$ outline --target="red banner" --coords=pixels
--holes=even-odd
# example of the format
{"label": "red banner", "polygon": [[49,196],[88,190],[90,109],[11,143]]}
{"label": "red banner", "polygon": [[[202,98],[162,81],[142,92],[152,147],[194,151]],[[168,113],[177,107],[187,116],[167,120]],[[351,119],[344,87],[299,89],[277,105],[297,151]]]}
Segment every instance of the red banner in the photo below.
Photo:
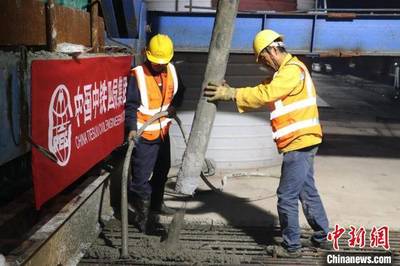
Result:
{"label": "red banner", "polygon": [[128,56],[120,57],[100,57],[75,60],[36,60],[32,62],[31,113],[31,129],[33,142],[47,149],[56,156],[58,162],[53,162],[36,149],[32,147],[32,169],[36,207],[39,209],[43,203],[61,191],[81,176],[123,142],[124,128],[124,106],[126,99],[127,82],[132,58]]}

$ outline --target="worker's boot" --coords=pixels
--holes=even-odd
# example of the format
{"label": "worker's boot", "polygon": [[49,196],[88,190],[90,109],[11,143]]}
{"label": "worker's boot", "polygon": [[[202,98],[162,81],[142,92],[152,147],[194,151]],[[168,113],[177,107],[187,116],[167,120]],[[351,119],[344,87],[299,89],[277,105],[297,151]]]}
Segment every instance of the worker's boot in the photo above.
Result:
{"label": "worker's boot", "polygon": [[151,200],[144,200],[138,197],[129,197],[128,204],[128,209],[134,212],[135,213],[135,217],[134,222],[135,220],[135,225],[139,230],[141,232],[146,232],[146,228],[149,215],[150,201]]}
{"label": "worker's boot", "polygon": [[291,251],[287,250],[287,249],[280,245],[270,245],[266,247],[266,250],[268,254],[275,258],[277,257],[280,258],[297,258],[302,257],[302,254],[300,248],[299,250]]}
{"label": "worker's boot", "polygon": [[309,239],[302,239],[301,242],[302,246],[305,247],[316,248],[326,250],[332,250],[333,248],[333,247],[332,243],[327,241],[326,239],[320,242],[317,241],[312,238],[307,238]]}
{"label": "worker's boot", "polygon": [[160,222],[160,218],[158,214],[153,212],[154,211],[150,211],[149,214],[146,227],[146,234],[149,235],[154,235],[161,236],[166,235],[167,231],[166,227],[161,223]]}

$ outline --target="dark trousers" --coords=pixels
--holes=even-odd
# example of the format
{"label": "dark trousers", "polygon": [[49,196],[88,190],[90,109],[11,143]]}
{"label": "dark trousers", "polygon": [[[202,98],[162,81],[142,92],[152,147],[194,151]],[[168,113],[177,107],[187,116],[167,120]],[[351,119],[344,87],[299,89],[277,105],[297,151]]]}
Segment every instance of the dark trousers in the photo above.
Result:
{"label": "dark trousers", "polygon": [[167,176],[171,165],[170,150],[170,140],[168,135],[163,139],[153,141],[150,141],[140,138],[132,155],[132,178],[129,184],[129,193],[133,193],[133,196],[138,197],[143,200],[151,200],[151,209],[159,209],[163,199],[165,184],[167,180]]}

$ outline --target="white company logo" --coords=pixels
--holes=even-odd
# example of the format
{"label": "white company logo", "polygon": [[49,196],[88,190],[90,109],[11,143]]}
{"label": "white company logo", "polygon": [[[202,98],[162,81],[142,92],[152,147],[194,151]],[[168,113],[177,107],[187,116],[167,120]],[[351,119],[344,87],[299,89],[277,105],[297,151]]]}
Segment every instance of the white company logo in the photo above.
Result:
{"label": "white company logo", "polygon": [[73,116],[69,92],[67,87],[63,84],[60,84],[53,93],[49,107],[49,112],[48,143],[49,151],[51,152],[56,156],[58,165],[63,166],[67,165],[70,158],[71,152],[71,142],[72,130],[71,119]]}

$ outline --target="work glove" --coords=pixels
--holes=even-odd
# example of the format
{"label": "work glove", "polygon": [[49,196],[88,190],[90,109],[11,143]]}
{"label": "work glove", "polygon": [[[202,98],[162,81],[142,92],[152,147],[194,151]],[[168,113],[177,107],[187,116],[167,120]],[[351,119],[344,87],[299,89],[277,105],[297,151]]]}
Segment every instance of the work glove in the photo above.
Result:
{"label": "work glove", "polygon": [[129,131],[128,135],[128,139],[129,141],[134,140],[135,140],[135,139],[137,135],[137,131],[136,130],[132,130],[130,131]]}
{"label": "work glove", "polygon": [[176,116],[176,110],[174,106],[170,105],[167,110],[168,114],[168,117],[171,118]]}
{"label": "work glove", "polygon": [[219,86],[212,83],[208,83],[208,85],[205,89],[204,92],[204,96],[208,98],[206,99],[211,102],[220,100],[225,101],[230,101],[230,100],[234,101],[235,99],[236,94],[236,90],[225,83]]}

